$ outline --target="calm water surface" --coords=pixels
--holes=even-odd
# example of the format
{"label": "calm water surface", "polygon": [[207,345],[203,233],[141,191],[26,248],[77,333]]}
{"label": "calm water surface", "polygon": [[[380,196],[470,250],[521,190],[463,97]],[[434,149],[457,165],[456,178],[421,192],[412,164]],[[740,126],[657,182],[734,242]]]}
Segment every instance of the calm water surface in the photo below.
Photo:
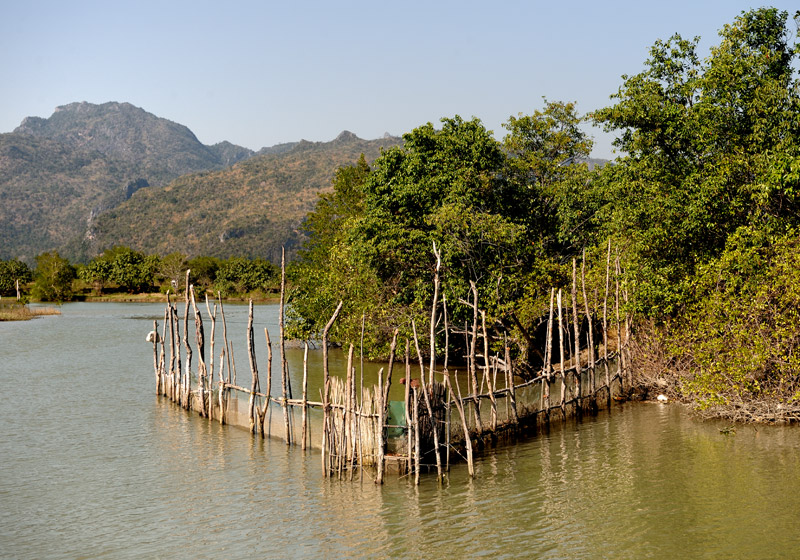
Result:
{"label": "calm water surface", "polygon": [[[475,481],[468,480],[465,466],[456,465],[441,488],[429,476],[416,488],[407,479],[389,478],[385,486],[323,479],[318,455],[198,418],[155,396],[151,346],[143,340],[154,319],[163,317],[162,304],[65,304],[62,316],[0,326],[0,558],[319,558],[323,557],[652,558],[796,558],[800,553],[800,431],[790,428],[738,427],[734,436],[719,433],[725,423],[692,421],[679,406],[647,404],[622,406],[588,420],[559,425],[546,433],[480,458]],[[239,354],[239,375],[244,377],[246,307],[226,307],[229,334]],[[277,309],[273,306],[256,307],[257,330],[269,325],[273,339],[277,339]],[[301,353],[291,354],[295,387],[299,387]]]}

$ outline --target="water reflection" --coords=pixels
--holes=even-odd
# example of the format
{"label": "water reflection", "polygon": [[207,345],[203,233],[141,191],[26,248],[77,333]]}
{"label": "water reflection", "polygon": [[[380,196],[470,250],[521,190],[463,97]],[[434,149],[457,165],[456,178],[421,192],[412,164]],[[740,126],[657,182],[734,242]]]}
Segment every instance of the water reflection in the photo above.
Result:
{"label": "water reflection", "polygon": [[[5,391],[0,403],[0,541],[4,558],[101,557],[119,558],[226,557],[498,557],[503,558],[792,557],[800,545],[795,519],[800,501],[800,432],[791,428],[739,427],[735,435],[721,435],[722,423],[693,421],[677,405],[629,405],[579,422],[559,423],[522,443],[484,454],[476,462],[477,480],[470,480],[465,465],[454,464],[444,485],[424,476],[418,488],[406,478],[391,477],[379,488],[366,475],[362,483],[323,479],[320,456],[191,415],[154,395],[151,353],[143,338],[163,309],[161,305],[75,304],[63,306],[63,315],[17,324],[0,323],[0,381]],[[245,348],[246,307],[227,308],[229,333],[238,350]],[[275,308],[258,307],[256,328],[278,328]],[[295,389],[301,380],[301,351],[288,352]],[[259,369],[266,372],[266,356],[259,353]]]}

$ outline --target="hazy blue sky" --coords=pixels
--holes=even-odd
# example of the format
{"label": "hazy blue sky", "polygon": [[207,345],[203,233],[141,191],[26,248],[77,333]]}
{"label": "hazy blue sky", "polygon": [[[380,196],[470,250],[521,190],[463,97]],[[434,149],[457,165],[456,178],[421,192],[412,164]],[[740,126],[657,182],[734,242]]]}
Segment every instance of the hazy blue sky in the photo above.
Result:
{"label": "hazy blue sky", "polygon": [[[685,37],[701,36],[703,48],[717,43],[717,31],[743,11],[763,4],[735,0],[609,1],[423,1],[384,2],[345,1],[317,2],[297,0],[271,1],[77,1],[0,0],[0,132],[10,132],[27,116],[49,117],[57,106],[77,101],[127,101],[154,114],[188,126],[204,144],[227,140],[253,149],[301,139],[326,142],[346,128],[364,139],[400,133],[447,116],[479,117],[499,140],[508,117],[542,108],[542,99],[576,101],[581,114],[605,105],[621,84],[620,75],[640,72],[652,42],[678,32]],[[610,138],[594,128],[596,157],[611,157]],[[800,5],[783,0],[769,4],[793,13]]]}

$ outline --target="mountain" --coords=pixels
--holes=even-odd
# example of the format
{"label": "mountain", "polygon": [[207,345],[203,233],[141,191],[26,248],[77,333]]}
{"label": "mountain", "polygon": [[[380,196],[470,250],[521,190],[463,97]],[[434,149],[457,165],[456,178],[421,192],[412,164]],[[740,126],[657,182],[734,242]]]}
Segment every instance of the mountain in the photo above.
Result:
{"label": "mountain", "polygon": [[86,256],[77,252],[80,245],[73,240],[82,238],[98,215],[124,201],[137,191],[146,187],[161,186],[183,174],[225,167],[252,156],[254,151],[226,142],[204,146],[187,127],[156,116],[130,104],[113,102],[104,104],[74,103],[59,107],[50,118],[28,117],[13,132],[0,135],[0,259],[18,257],[29,262],[39,253],[55,249],[74,260]]}
{"label": "mountain", "polygon": [[28,117],[13,131],[57,141],[74,148],[85,150],[92,150],[134,166],[140,176],[153,186],[160,186],[181,175],[231,165],[254,154],[251,150],[225,142],[211,146],[203,145],[187,127],[156,116],[128,103],[111,102],[97,105],[84,102],[59,106],[50,118]]}
{"label": "mountain", "polygon": [[0,240],[0,260],[15,257],[31,262],[37,254],[47,250],[59,249],[76,236],[86,231],[88,222],[97,214],[120,203],[136,189],[147,184],[143,179],[138,181],[137,170],[129,164],[88,149],[69,146],[55,140],[16,133],[0,134]]}
{"label": "mountain", "polygon": [[222,170],[181,176],[162,189],[143,189],[115,208],[98,217],[84,243],[89,254],[95,254],[105,248],[118,244],[124,244],[147,253],[167,254],[176,251],[191,255],[263,257],[279,263],[282,244],[291,255],[301,238],[300,227],[305,216],[314,206],[319,192],[331,189],[331,180],[338,166],[355,163],[362,153],[370,162],[380,155],[380,150],[402,143],[401,138],[391,137],[367,141],[346,131],[330,142],[314,142],[304,141],[281,145]]}

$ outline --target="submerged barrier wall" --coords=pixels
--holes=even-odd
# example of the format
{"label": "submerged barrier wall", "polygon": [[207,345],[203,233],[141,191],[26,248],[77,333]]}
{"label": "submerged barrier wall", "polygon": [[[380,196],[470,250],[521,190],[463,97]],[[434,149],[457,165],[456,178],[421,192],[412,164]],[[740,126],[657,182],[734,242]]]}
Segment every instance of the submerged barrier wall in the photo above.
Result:
{"label": "submerged barrier wall", "polygon": [[[562,291],[551,290],[546,342],[541,371],[525,380],[516,374],[507,343],[502,353],[491,354],[485,314],[478,308],[477,291],[473,285],[474,325],[459,332],[449,330],[444,300],[443,313],[445,332],[464,336],[467,350],[465,370],[450,372],[446,347],[443,364],[436,365],[435,332],[430,335],[429,362],[426,366],[413,322],[413,340],[406,340],[402,356],[397,352],[398,330],[394,332],[388,367],[378,373],[378,384],[369,388],[357,383],[353,363],[354,347],[350,344],[345,375],[330,375],[328,357],[328,332],[342,310],[341,302],[322,332],[323,371],[308,372],[308,342],[304,353],[301,398],[293,398],[285,355],[283,324],[284,284],[281,291],[279,358],[282,387],[272,389],[273,348],[268,330],[264,331],[268,354],[267,386],[262,389],[255,354],[252,300],[248,310],[247,351],[251,375],[249,388],[235,384],[235,366],[221,298],[212,306],[206,295],[205,305],[210,326],[209,361],[205,355],[205,324],[187,275],[183,325],[168,295],[161,333],[156,322],[147,339],[152,342],[156,392],[212,421],[248,428],[252,434],[281,438],[287,443],[320,450],[324,475],[345,478],[368,476],[381,483],[386,472],[412,475],[417,483],[421,472],[435,470],[440,480],[453,461],[465,461],[474,477],[474,451],[507,436],[530,432],[555,420],[561,421],[607,406],[630,380],[628,345],[630,334],[628,318],[621,319],[619,282],[609,307],[609,257],[601,333],[595,333],[588,303],[584,306],[587,322],[586,345],[582,348],[578,317],[576,268],[573,272],[571,325],[562,302]],[[388,400],[395,369],[403,369],[404,401]],[[308,399],[308,378],[322,374],[321,402]],[[437,324],[439,275],[437,266],[431,325]],[[222,348],[215,364],[218,307],[222,324]],[[189,339],[190,313],[193,318],[195,356]]]}

